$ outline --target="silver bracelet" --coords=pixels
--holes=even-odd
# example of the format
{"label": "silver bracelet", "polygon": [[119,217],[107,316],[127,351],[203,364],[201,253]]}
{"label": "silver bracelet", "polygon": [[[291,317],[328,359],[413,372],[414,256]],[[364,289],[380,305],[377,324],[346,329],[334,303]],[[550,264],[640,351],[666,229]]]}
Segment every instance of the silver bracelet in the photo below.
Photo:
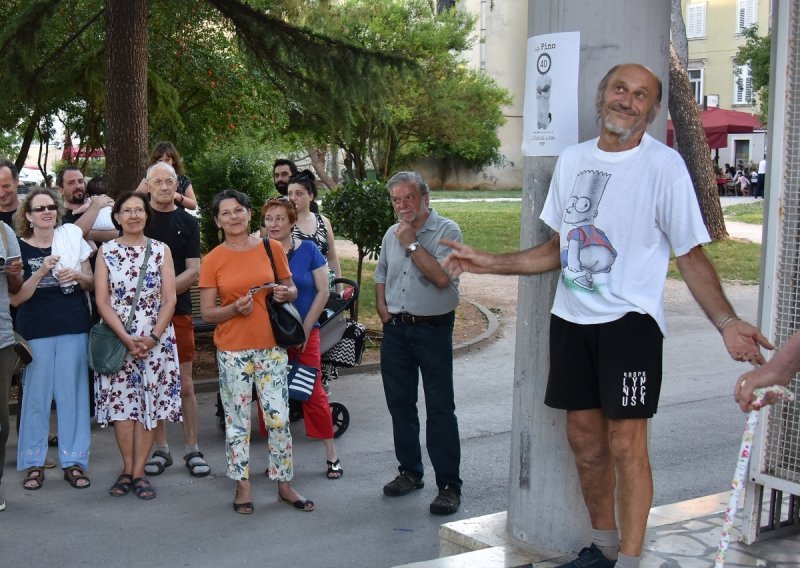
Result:
{"label": "silver bracelet", "polygon": [[734,315],[728,315],[723,317],[717,322],[716,326],[720,332],[723,331],[724,327],[731,322],[735,320],[739,320],[740,319],[737,315],[733,314]]}

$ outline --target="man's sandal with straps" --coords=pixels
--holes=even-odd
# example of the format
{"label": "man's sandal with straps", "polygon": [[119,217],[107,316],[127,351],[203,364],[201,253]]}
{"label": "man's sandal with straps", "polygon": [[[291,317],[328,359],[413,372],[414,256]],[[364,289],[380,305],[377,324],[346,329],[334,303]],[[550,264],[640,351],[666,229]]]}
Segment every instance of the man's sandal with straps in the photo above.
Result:
{"label": "man's sandal with straps", "polygon": [[146,464],[144,470],[147,475],[159,475],[165,471],[165,469],[173,464],[173,460],[170,453],[160,450],[155,450],[152,455],[151,459]]}
{"label": "man's sandal with straps", "polygon": [[191,475],[195,477],[203,477],[209,475],[210,471],[210,468],[207,462],[206,462],[202,453],[198,451],[193,451],[183,456],[186,466],[189,470]]}

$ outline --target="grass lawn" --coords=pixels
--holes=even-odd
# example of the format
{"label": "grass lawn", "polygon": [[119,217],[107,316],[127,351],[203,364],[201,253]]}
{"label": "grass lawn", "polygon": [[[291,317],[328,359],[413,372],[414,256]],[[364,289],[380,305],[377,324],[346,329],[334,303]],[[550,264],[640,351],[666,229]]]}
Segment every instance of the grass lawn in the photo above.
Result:
{"label": "grass lawn", "polygon": [[[703,248],[716,268],[718,273],[723,281],[735,281],[747,284],[758,284],[760,275],[761,244],[729,239],[729,240],[712,243]],[[676,279],[682,279],[673,258],[670,263],[668,277]]]}
{"label": "grass lawn", "polygon": [[723,208],[723,214],[726,220],[755,224],[762,224],[763,220],[763,207],[764,201],[760,200],[753,203],[740,204],[728,206]]}

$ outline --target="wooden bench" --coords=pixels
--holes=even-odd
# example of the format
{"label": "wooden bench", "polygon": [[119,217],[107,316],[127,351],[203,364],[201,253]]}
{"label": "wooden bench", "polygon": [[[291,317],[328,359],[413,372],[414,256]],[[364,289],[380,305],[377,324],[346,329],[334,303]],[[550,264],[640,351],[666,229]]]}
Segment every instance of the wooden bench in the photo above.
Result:
{"label": "wooden bench", "polygon": [[190,290],[192,305],[192,312],[193,324],[195,332],[206,332],[213,331],[215,327],[215,324],[209,323],[202,319],[200,308],[200,289],[196,286],[192,286]]}

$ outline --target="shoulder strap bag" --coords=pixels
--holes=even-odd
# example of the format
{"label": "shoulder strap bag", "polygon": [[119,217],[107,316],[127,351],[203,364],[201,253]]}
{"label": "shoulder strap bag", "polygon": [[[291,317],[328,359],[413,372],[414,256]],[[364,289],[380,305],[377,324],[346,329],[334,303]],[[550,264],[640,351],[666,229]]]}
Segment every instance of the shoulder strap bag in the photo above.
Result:
{"label": "shoulder strap bag", "polygon": [[[105,322],[101,321],[90,328],[89,339],[89,366],[96,372],[106,374],[115,374],[121,369],[127,354],[127,349],[124,344],[114,331],[105,323]],[[128,316],[125,326],[126,333],[130,333],[134,313],[141,291],[148,260],[151,254],[151,241],[148,237],[144,260],[140,269],[136,292]]]}
{"label": "shoulder strap bag", "polygon": [[[302,345],[306,339],[302,319],[296,307],[290,302],[281,303],[276,301],[273,294],[268,294],[266,302],[273,334],[278,346],[286,348]],[[278,278],[273,255],[268,236],[262,241],[265,248],[271,264],[276,282]]]}

